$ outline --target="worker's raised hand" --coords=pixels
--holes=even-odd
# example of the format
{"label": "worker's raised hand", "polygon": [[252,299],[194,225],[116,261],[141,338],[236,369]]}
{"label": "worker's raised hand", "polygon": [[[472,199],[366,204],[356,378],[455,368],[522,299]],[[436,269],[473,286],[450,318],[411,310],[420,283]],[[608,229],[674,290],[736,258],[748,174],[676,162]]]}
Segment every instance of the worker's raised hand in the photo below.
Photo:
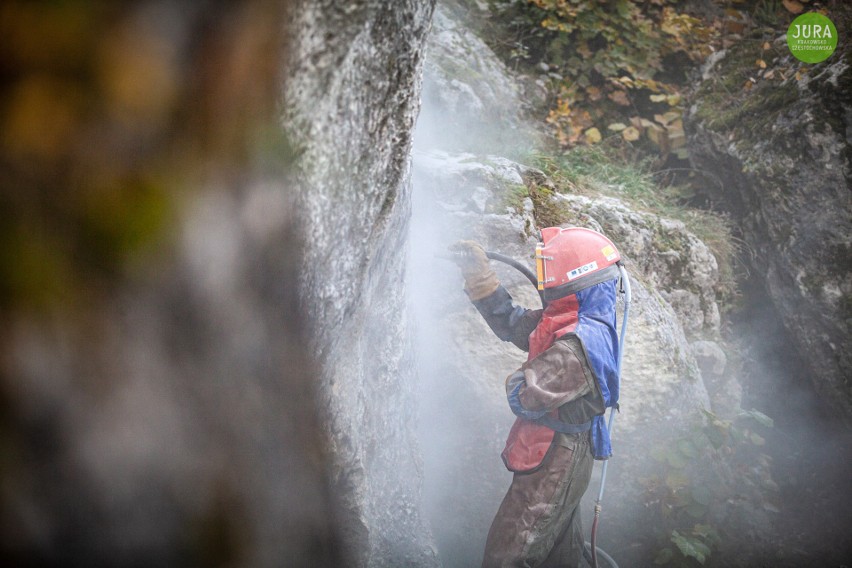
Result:
{"label": "worker's raised hand", "polygon": [[460,268],[465,279],[465,289],[471,299],[476,300],[483,298],[493,293],[499,285],[496,275],[490,266],[488,258],[484,249],[479,243],[469,240],[463,240],[455,243],[448,248],[453,254],[453,259]]}
{"label": "worker's raised hand", "polygon": [[452,257],[455,263],[462,269],[463,273],[469,271],[479,271],[486,270],[489,266],[489,262],[484,249],[480,244],[475,241],[469,240],[459,240],[448,248],[453,253]]}

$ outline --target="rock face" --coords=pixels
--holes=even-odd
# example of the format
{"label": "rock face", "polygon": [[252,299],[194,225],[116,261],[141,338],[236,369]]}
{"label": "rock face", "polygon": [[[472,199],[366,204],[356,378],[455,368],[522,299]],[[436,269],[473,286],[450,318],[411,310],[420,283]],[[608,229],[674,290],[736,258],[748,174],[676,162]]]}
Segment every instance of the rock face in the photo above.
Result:
{"label": "rock face", "polygon": [[301,294],[314,331],[312,345],[322,365],[320,414],[326,423],[333,460],[332,480],[348,554],[356,565],[374,566],[427,565],[433,563],[429,531],[419,513],[420,467],[414,417],[416,383],[412,361],[404,279],[405,237],[410,209],[409,156],[413,127],[418,108],[422,53],[434,3],[428,0],[339,2],[328,0],[301,3],[291,29],[294,47],[287,69],[284,120],[294,144],[300,148],[300,201],[307,244],[302,270]]}
{"label": "rock face", "polygon": [[[284,152],[276,153],[269,169],[243,160],[259,119],[268,130],[279,89],[275,78],[282,54],[282,4],[250,1],[191,3],[138,2],[105,11],[93,5],[31,7],[19,4],[5,11],[2,25],[21,30],[3,53],[33,53],[21,45],[45,47],[37,57],[15,57],[1,97],[39,77],[20,127],[62,134],[39,146],[41,134],[12,148],[49,149],[54,156],[1,151],[5,174],[0,189],[3,256],[8,255],[7,220],[16,220],[30,244],[48,231],[59,238],[44,240],[34,250],[51,260],[67,255],[60,285],[36,307],[19,299],[10,303],[4,280],[0,337],[0,564],[7,566],[345,566],[333,528],[320,421],[314,410],[316,368],[308,350],[297,294],[301,247]],[[115,240],[96,232],[81,244],[79,218],[57,222],[55,196],[97,203],[104,223],[124,229],[122,209],[137,210],[136,196],[148,183],[181,203],[160,202],[172,222],[151,247],[132,255],[118,255],[107,270],[99,249],[111,250]],[[29,280],[38,264],[19,256],[13,259],[18,276]],[[60,130],[54,122],[32,123],[31,116],[63,117]],[[108,205],[88,192],[105,183]],[[145,222],[130,232],[152,231]],[[72,111],[60,103],[73,98]]]}
{"label": "rock face", "polygon": [[[797,351],[810,368],[809,378],[828,406],[848,424],[852,424],[852,346],[850,333],[852,285],[849,280],[849,261],[852,250],[852,196],[849,191],[852,164],[852,72],[848,52],[840,49],[823,64],[799,67],[786,50],[783,37],[761,56],[760,42],[742,42],[713,60],[704,70],[685,123],[691,157],[699,170],[714,172],[715,182],[708,184],[708,198],[729,211],[738,222],[752,260],[753,270],[759,275]],[[787,72],[758,80],[750,90],[742,89],[756,57],[763,57]]]}
{"label": "rock face", "polygon": [[427,44],[423,88],[423,108],[418,121],[417,142],[420,147],[436,146],[446,150],[469,151],[476,149],[493,152],[511,148],[516,152],[532,145],[536,136],[522,116],[527,107],[520,84],[507,70],[504,64],[472,30],[470,20],[483,17],[476,7],[469,13],[459,4],[452,2],[441,2],[436,8]]}
{"label": "rock face", "polygon": [[101,297],[98,308],[87,313],[56,314],[50,322],[19,320],[8,323],[3,386],[14,406],[6,411],[8,455],[3,464],[3,521],[15,530],[4,529],[3,554],[6,559],[59,565],[205,564],[226,559],[240,565],[277,566],[284,557],[331,567],[339,562],[331,535],[331,512],[323,480],[325,469],[317,418],[311,410],[313,364],[305,354],[293,267],[297,265],[298,241],[281,184],[247,186],[241,198],[226,192],[212,192],[192,205],[174,258],[114,297]]}

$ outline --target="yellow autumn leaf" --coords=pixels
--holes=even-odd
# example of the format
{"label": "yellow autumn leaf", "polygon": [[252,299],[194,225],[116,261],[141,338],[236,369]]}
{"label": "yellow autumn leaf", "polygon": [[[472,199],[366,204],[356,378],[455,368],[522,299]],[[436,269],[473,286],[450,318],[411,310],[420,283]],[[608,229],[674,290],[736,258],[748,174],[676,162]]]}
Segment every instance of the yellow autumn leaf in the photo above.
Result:
{"label": "yellow autumn leaf", "polygon": [[607,129],[613,131],[617,132],[625,130],[627,127],[625,124],[621,123],[612,123],[607,126]]}
{"label": "yellow autumn leaf", "polygon": [[597,101],[601,99],[602,93],[600,89],[594,86],[590,86],[586,88],[586,93],[588,97],[592,101]]}
{"label": "yellow autumn leaf", "polygon": [[681,101],[681,95],[677,94],[672,94],[674,95],[668,95],[666,98],[667,103],[671,106],[677,106]]}
{"label": "yellow autumn leaf", "polygon": [[674,111],[670,111],[661,115],[656,113],[653,118],[659,123],[666,126],[675,121],[681,119],[681,113]]}
{"label": "yellow autumn leaf", "polygon": [[630,104],[629,99],[624,91],[619,90],[608,94],[608,98],[617,104],[621,106],[629,106]]}
{"label": "yellow autumn leaf", "polygon": [[648,138],[658,146],[662,146],[662,145],[667,143],[668,138],[664,130],[660,126],[650,122],[650,126],[647,127],[646,131]]}
{"label": "yellow autumn leaf", "polygon": [[670,133],[670,136],[674,136],[679,134],[683,134],[684,130],[683,127],[683,123],[681,119],[677,119],[666,126],[667,131]]}
{"label": "yellow autumn leaf", "polygon": [[585,131],[584,135],[585,139],[588,144],[595,144],[601,141],[602,137],[601,133],[596,127],[592,127]]}
{"label": "yellow autumn leaf", "polygon": [[796,0],[783,0],[782,3],[786,9],[790,12],[794,14],[799,14],[804,10],[804,6]]}
{"label": "yellow autumn leaf", "polygon": [[681,120],[678,120],[667,127],[667,132],[670,144],[670,150],[676,150],[685,146],[686,142],[685,134]]}
{"label": "yellow autumn leaf", "polygon": [[649,97],[651,101],[656,103],[659,102],[666,100],[666,95],[662,94],[653,94]]}
{"label": "yellow autumn leaf", "polygon": [[622,132],[622,136],[625,141],[632,142],[638,140],[640,136],[640,133],[638,129],[632,126],[625,128]]}

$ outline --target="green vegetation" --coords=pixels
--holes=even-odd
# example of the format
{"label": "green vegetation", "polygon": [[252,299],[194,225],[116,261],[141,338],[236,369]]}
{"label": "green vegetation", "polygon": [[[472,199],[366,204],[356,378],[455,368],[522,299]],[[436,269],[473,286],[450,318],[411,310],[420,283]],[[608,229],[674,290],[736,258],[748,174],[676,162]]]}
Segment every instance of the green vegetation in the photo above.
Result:
{"label": "green vegetation", "polygon": [[734,274],[740,255],[740,242],[733,237],[726,217],[696,208],[703,185],[721,186],[715,173],[695,170],[689,165],[683,119],[685,91],[690,73],[713,51],[727,50],[718,64],[722,70],[718,79],[702,83],[696,119],[714,129],[737,125],[744,143],[754,142],[754,136],[766,136],[766,128],[797,96],[797,81],[803,72],[800,65],[787,66],[783,45],[776,43],[778,21],[786,21],[789,8],[779,1],[767,0],[751,3],[720,0],[703,12],[690,12],[690,3],[676,0],[490,0],[491,17],[479,24],[494,49],[518,72],[536,78],[549,94],[539,116],[549,127],[553,143],[543,154],[535,155],[532,162],[549,176],[553,184],[529,183],[526,194],[515,191],[509,204],[519,208],[525,196],[532,198],[538,223],[549,225],[584,221],[551,198],[553,193],[584,193],[617,197],[635,209],[678,220],[711,248],[720,268],[719,300],[723,311],[733,307],[739,299]]}
{"label": "green vegetation", "polygon": [[789,108],[790,104],[798,100],[797,80],[803,76],[804,68],[787,56],[783,61],[792,65],[774,64],[786,56],[786,46],[780,47],[769,39],[764,31],[755,31],[751,36],[728,49],[725,56],[717,63],[719,70],[713,79],[703,82],[694,97],[699,103],[696,108],[696,119],[711,129],[721,131],[735,129],[738,138],[755,141],[766,135],[766,128],[775,120],[777,113]]}
{"label": "green vegetation", "polygon": [[[760,451],[766,440],[757,432],[774,426],[772,419],[755,410],[742,413],[732,420],[725,420],[705,410],[703,419],[697,422],[688,434],[659,446],[652,451],[652,456],[663,468],[662,472],[644,480],[646,491],[646,504],[653,510],[659,530],[659,550],[654,563],[660,566],[691,567],[705,564],[726,537],[737,536],[727,532],[741,528],[736,526],[715,526],[713,513],[721,504],[714,502],[714,495],[729,495],[736,505],[772,511],[778,511],[773,501],[778,487],[769,472],[771,459]],[[725,486],[732,479],[736,480],[736,487]],[[717,470],[700,465],[716,464]]]}
{"label": "green vegetation", "polygon": [[643,143],[663,155],[673,152],[686,157],[681,116],[681,89],[686,78],[685,69],[706,56],[711,44],[712,28],[678,7],[680,2],[669,0],[642,2],[626,0],[529,0],[529,1],[491,1],[494,25],[506,31],[501,34],[517,37],[515,42],[496,43],[494,47],[516,67],[531,74],[545,72],[550,93],[546,119],[562,147],[599,143],[605,132],[616,132],[627,141]]}
{"label": "green vegetation", "polygon": [[[688,158],[683,125],[684,98],[690,72],[712,52],[730,48],[733,39],[739,44],[752,42],[754,47],[725,81],[721,98],[737,97],[764,79],[777,81],[789,76],[788,69],[774,69],[772,60],[784,54],[773,42],[794,5],[777,0],[761,0],[752,3],[735,0],[717,0],[705,8],[680,0],[490,0],[491,17],[485,25],[485,37],[492,37],[492,47],[516,70],[544,81],[549,96],[541,112],[561,148],[599,144],[610,132],[662,159],[681,160]],[[718,120],[733,121],[747,110],[722,105],[715,109],[722,116]]]}

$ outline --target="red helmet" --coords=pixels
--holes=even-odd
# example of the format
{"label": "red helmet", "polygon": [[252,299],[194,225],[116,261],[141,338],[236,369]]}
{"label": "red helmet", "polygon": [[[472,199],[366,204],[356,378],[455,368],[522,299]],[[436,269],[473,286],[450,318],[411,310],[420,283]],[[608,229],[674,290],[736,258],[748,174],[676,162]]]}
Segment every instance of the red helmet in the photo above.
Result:
{"label": "red helmet", "polygon": [[541,239],[536,248],[536,263],[539,290],[544,290],[545,301],[551,301],[577,292],[594,285],[620,276],[617,265],[622,258],[611,241],[601,234],[590,229],[575,227],[566,228],[552,227],[541,230]]}

